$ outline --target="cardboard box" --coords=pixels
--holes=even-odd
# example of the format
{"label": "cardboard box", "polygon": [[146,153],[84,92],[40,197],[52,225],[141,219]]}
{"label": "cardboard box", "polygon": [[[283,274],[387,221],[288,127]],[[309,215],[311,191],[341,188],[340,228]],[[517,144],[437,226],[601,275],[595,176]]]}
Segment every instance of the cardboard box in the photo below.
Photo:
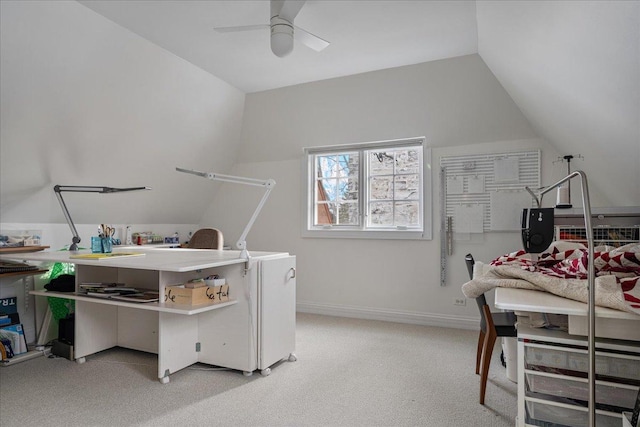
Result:
{"label": "cardboard box", "polygon": [[167,286],[165,288],[164,302],[168,304],[189,305],[214,304],[225,302],[229,300],[229,285],[217,286],[207,286],[195,288],[186,288],[183,284]]}

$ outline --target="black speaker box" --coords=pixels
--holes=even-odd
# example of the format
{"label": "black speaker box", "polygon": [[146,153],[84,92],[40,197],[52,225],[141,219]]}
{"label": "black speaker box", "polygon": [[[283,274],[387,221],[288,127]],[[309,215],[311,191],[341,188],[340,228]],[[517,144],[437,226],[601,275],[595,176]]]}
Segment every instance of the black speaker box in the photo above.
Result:
{"label": "black speaker box", "polygon": [[59,320],[58,337],[58,341],[72,345],[74,344],[74,318],[71,314],[69,317],[63,318]]}
{"label": "black speaker box", "polygon": [[53,340],[52,348],[51,350],[52,354],[56,356],[63,357],[69,360],[74,360],[74,349],[73,345],[59,341],[60,340]]}

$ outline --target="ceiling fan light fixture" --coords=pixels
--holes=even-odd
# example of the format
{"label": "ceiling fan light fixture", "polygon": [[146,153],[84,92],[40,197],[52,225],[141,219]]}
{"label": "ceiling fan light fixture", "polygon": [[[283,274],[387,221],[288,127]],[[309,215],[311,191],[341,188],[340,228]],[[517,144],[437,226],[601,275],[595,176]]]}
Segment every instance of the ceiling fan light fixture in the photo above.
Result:
{"label": "ceiling fan light fixture", "polygon": [[271,49],[274,54],[279,57],[284,57],[293,51],[293,28],[292,24],[285,20],[276,16],[271,19]]}
{"label": "ceiling fan light fixture", "polygon": [[301,28],[294,25],[294,20],[301,9],[306,2],[305,0],[270,0],[270,24],[263,24],[226,27],[214,27],[217,32],[225,33],[230,32],[259,30],[270,28],[270,43],[272,52],[277,56],[283,58],[292,52],[294,45],[294,35],[297,42],[302,44],[318,52],[329,46],[329,42]]}

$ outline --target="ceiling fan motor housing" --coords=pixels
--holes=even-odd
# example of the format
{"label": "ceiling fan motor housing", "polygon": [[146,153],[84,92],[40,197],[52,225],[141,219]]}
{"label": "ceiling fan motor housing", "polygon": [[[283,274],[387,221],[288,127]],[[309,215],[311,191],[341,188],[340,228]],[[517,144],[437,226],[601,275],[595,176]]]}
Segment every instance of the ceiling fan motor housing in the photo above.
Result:
{"label": "ceiling fan motor housing", "polygon": [[293,39],[294,29],[292,23],[276,15],[272,17],[270,21],[271,31],[271,48],[274,54],[279,57],[283,57],[289,54],[293,49]]}

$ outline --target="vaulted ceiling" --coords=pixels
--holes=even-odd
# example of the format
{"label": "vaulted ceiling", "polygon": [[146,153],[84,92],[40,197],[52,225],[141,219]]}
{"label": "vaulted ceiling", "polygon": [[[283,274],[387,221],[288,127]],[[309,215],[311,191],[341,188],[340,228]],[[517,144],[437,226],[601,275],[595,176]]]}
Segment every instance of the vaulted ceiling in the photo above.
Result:
{"label": "vaulted ceiling", "polygon": [[[80,1],[87,7],[240,89],[249,93],[314,81],[470,54],[478,53],[527,118],[540,137],[549,140],[560,152],[582,157],[574,165],[594,175],[600,191],[608,195],[613,205],[640,205],[640,1],[333,1],[326,0],[306,1],[294,23],[332,43],[320,53],[296,43],[290,56],[278,59],[269,49],[269,30],[218,34],[213,27],[268,23],[269,1],[111,1]],[[608,179],[607,168],[625,168],[625,179]]]}

